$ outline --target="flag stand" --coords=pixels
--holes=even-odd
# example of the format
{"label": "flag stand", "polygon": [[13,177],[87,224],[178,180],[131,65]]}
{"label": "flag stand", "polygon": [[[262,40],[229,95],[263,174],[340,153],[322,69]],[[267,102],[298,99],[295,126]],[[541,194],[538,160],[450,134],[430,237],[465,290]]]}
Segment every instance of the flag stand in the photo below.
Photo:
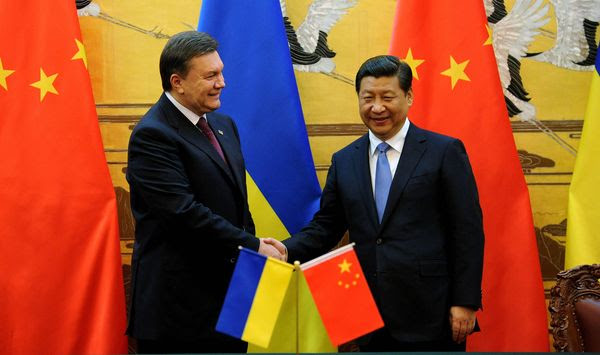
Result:
{"label": "flag stand", "polygon": [[296,306],[296,328],[295,326],[296,332],[296,347],[295,345],[297,355],[299,354],[299,305],[300,307],[299,300],[299,296],[300,286],[299,275],[298,271],[299,271],[300,262],[295,260],[294,265],[294,271],[296,274],[296,290],[295,294],[296,300],[295,302]]}

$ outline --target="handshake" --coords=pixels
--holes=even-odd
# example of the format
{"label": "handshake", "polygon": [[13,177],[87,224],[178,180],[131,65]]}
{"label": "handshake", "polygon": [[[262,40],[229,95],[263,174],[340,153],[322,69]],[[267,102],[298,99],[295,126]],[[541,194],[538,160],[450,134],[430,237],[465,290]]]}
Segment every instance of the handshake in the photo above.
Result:
{"label": "handshake", "polygon": [[287,261],[288,254],[287,253],[287,249],[284,244],[277,240],[272,238],[260,238],[260,243],[258,251],[259,253],[268,257],[272,257],[285,262]]}

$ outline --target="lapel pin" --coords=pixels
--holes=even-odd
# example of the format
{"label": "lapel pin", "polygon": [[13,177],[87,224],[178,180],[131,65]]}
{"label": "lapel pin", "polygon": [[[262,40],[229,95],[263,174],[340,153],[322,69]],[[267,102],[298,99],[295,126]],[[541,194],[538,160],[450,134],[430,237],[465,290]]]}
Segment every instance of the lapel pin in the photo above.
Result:
{"label": "lapel pin", "polygon": [[222,130],[218,130],[218,132],[220,135],[224,135],[223,131]]}

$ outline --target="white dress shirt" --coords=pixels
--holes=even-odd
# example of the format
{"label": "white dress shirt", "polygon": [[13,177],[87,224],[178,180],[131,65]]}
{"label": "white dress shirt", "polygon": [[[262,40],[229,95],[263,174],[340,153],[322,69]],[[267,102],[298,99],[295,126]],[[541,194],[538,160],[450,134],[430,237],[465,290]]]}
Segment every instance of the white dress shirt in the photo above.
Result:
{"label": "white dress shirt", "polygon": [[166,96],[183,115],[195,126],[196,126],[201,116],[205,121],[206,119],[206,115],[200,116],[199,116],[192,111],[187,108],[177,101],[169,92],[165,92]]}
{"label": "white dress shirt", "polygon": [[[390,147],[386,153],[388,160],[392,176],[393,177],[396,171],[403,148],[410,123],[407,117],[400,131],[393,137],[385,141]],[[377,146],[384,141],[377,138],[369,129],[369,138],[370,142],[369,155],[369,161],[373,194],[375,190],[375,178],[378,155]]]}

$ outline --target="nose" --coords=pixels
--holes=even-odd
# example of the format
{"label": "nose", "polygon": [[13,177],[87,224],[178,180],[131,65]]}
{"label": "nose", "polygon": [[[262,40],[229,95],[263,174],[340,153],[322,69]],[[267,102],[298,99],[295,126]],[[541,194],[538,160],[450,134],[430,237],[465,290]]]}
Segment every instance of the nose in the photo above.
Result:
{"label": "nose", "polygon": [[375,113],[379,114],[385,111],[385,106],[383,105],[379,102],[376,102],[372,105],[371,110],[374,114]]}
{"label": "nose", "polygon": [[215,88],[221,89],[225,87],[226,86],[225,82],[224,77],[221,73],[218,78],[215,82]]}

